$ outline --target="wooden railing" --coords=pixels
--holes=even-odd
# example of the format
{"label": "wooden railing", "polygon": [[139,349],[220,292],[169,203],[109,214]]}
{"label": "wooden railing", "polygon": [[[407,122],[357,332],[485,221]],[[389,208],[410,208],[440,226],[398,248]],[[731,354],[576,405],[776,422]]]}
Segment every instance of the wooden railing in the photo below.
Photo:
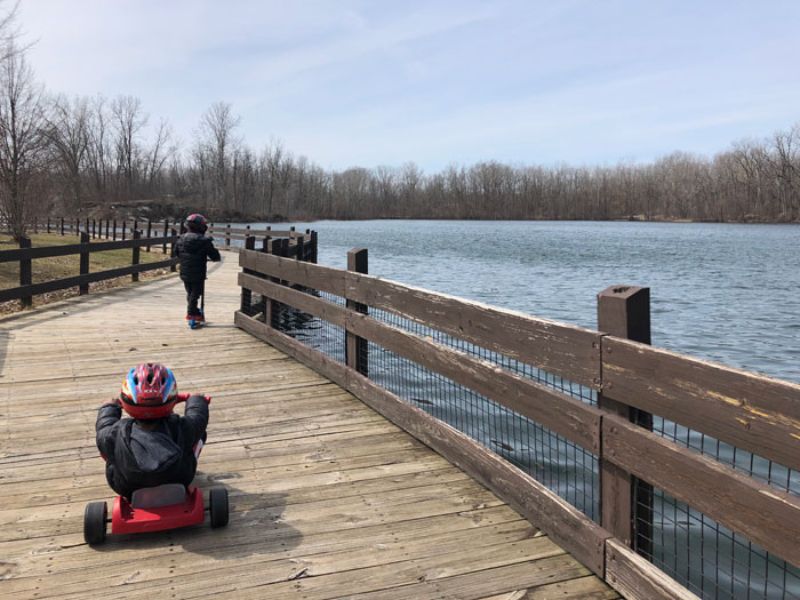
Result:
{"label": "wooden railing", "polygon": [[280,255],[288,257],[297,257],[299,252],[302,261],[317,262],[317,232],[307,229],[303,232],[298,232],[293,226],[286,230],[273,230],[271,226],[267,226],[259,230],[248,225],[243,228],[234,228],[229,224],[223,225],[212,223],[209,228],[209,233],[223,240],[225,248],[232,248],[232,240],[243,241],[246,248],[248,238],[254,238],[253,244],[261,243],[263,249],[270,240],[283,239],[287,245]]}
{"label": "wooden railing", "polygon": [[[109,279],[130,275],[133,281],[138,281],[140,273],[152,270],[169,267],[174,272],[178,259],[167,258],[160,261],[140,263],[140,252],[143,247],[149,250],[150,246],[163,244],[165,255],[167,246],[175,243],[178,235],[172,229],[172,235],[165,237],[145,238],[141,237],[141,232],[133,230],[132,239],[91,243],[89,234],[81,231],[80,238],[81,242],[77,244],[39,247],[30,247],[30,239],[22,238],[19,249],[0,251],[0,263],[19,262],[19,286],[10,289],[0,290],[0,302],[20,300],[23,306],[31,306],[33,296],[78,286],[79,295],[88,294],[89,284]],[[71,255],[80,255],[79,275],[38,283],[32,282],[32,260]],[[131,248],[131,265],[90,273],[90,253]]]}
{"label": "wooden railing", "polygon": [[[637,301],[646,295],[641,288],[611,287],[599,296],[599,318],[615,335],[545,320],[369,276],[358,268],[359,252],[351,253],[348,271],[290,260],[269,253],[246,250],[240,253],[242,309],[235,314],[236,325],[319,371],[437,451],[495,492],[628,598],[685,598],[693,595],[638,554],[631,534],[637,519],[647,519],[648,505],[638,514],[630,483],[636,478],[679,500],[794,566],[800,566],[800,496],[779,488],[651,431],[653,414],[793,470],[800,470],[800,386],[648,346],[650,313],[636,325]],[[365,353],[354,350],[363,339],[472,390],[498,404],[544,426],[598,458],[602,510],[596,522],[529,475],[463,433],[414,406],[370,379]],[[482,358],[367,315],[370,309],[383,310],[595,390],[597,403],[586,402]],[[293,307],[345,330],[347,341],[344,364],[274,328],[270,314],[274,303]],[[257,313],[251,309],[250,297],[255,294],[262,296]],[[335,303],[319,296],[319,292],[345,300]]]}

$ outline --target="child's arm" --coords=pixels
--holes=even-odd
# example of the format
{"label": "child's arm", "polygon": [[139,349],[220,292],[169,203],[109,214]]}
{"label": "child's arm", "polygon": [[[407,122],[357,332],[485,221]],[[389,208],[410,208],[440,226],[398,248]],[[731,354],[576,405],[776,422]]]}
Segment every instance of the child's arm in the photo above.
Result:
{"label": "child's arm", "polygon": [[96,444],[101,453],[106,457],[113,456],[114,450],[114,427],[121,418],[122,410],[119,400],[114,400],[102,406],[99,410],[96,423]]}
{"label": "child's arm", "polygon": [[208,238],[207,251],[207,258],[213,262],[221,261],[221,257],[218,248],[217,250],[214,246],[212,238]]}
{"label": "child's arm", "polygon": [[195,394],[190,396],[186,401],[186,405],[184,413],[183,422],[185,430],[189,433],[191,440],[191,445],[193,445],[199,440],[204,439],[209,418],[208,399],[202,395]]}

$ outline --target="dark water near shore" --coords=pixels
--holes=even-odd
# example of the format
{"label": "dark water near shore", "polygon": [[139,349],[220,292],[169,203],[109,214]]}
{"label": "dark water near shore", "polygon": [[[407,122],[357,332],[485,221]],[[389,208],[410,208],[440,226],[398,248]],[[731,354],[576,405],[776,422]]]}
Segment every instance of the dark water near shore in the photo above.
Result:
{"label": "dark water near shore", "polygon": [[598,222],[399,221],[296,222],[298,229],[312,228],[319,232],[320,264],[343,267],[347,250],[357,246],[370,248],[370,273],[405,283],[596,329],[596,293],[610,285],[627,284],[651,287],[653,345],[794,381],[800,381],[800,226],[762,225]]}

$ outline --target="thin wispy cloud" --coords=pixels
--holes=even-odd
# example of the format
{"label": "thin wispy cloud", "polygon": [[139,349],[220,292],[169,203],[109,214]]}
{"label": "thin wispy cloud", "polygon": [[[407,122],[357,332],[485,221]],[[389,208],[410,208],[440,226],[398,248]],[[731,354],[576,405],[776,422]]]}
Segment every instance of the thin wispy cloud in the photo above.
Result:
{"label": "thin wispy cloud", "polygon": [[120,0],[24,0],[20,20],[29,39],[37,40],[30,57],[40,79],[53,91],[85,95],[136,94],[154,118],[167,117],[184,140],[189,140],[201,114],[212,101],[228,100],[242,116],[241,133],[254,148],[280,137],[288,148],[333,168],[395,164],[413,160],[430,171],[451,163],[490,159],[551,164],[560,162],[609,164],[622,159],[646,161],[675,150],[712,154],[742,137],[762,136],[800,120],[800,82],[795,74],[800,42],[794,27],[800,20],[800,3],[790,2],[751,3],[720,1],[681,5],[664,2],[474,2],[464,1],[358,2],[191,1]]}

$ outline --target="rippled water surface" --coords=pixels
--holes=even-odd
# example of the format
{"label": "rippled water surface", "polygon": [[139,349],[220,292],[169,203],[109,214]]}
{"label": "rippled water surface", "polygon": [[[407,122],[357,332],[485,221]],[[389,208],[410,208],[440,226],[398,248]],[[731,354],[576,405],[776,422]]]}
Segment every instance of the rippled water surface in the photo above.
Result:
{"label": "rippled water surface", "polygon": [[325,221],[296,224],[298,229],[313,228],[319,232],[320,263],[344,267],[348,248],[369,247],[370,273],[406,283],[591,328],[596,328],[596,294],[610,285],[627,284],[651,287],[653,344],[786,379],[800,382],[800,227],[776,225],[560,222],[430,221]]}

